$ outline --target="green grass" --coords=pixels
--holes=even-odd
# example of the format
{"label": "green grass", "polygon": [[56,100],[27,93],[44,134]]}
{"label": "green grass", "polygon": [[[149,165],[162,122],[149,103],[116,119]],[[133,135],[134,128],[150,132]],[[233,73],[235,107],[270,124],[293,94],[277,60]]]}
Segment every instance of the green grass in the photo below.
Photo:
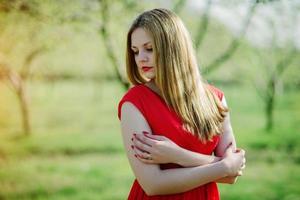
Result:
{"label": "green grass", "polygon": [[[9,106],[0,106],[0,113],[11,113],[8,118],[0,117],[0,199],[123,199],[127,197],[134,177],[129,165],[123,148],[117,113],[117,105],[124,92],[115,82],[101,83],[70,81],[53,83],[34,82],[30,85],[31,97],[31,113],[33,125],[33,134],[29,137],[21,137],[18,109],[14,95],[1,87],[1,102],[9,102]],[[299,199],[300,169],[299,149],[300,145],[299,104],[300,94],[296,91],[288,91],[278,98],[275,115],[275,126],[273,131],[269,133],[264,131],[263,104],[251,87],[243,86],[221,86],[219,87],[225,92],[227,101],[230,107],[232,124],[239,146],[246,149],[247,155],[247,167],[242,176],[235,185],[220,185],[220,192],[223,199],[271,199],[283,199],[288,200]]]}
{"label": "green grass", "polygon": [[122,199],[126,194],[132,178],[125,156],[121,154],[108,154],[88,153],[88,154],[72,156],[66,155],[33,155],[20,159],[13,159],[1,164],[0,179],[5,181],[1,181],[0,193],[4,198],[13,199],[100,199],[109,199],[115,197]]}

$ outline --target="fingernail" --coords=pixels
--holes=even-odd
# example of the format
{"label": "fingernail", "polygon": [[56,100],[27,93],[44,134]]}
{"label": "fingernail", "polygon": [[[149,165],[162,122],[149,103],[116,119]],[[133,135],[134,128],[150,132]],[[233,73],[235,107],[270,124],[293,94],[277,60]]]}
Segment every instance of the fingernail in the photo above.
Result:
{"label": "fingernail", "polygon": [[135,146],[131,145],[131,148],[134,149],[134,147]]}
{"label": "fingernail", "polygon": [[148,132],[144,131],[143,130],[143,134],[150,134]]}
{"label": "fingernail", "polygon": [[131,138],[131,141],[133,141],[133,138]]}
{"label": "fingernail", "polygon": [[132,134],[136,137],[136,133]]}
{"label": "fingernail", "polygon": [[136,153],[134,156],[137,158],[137,157]]}

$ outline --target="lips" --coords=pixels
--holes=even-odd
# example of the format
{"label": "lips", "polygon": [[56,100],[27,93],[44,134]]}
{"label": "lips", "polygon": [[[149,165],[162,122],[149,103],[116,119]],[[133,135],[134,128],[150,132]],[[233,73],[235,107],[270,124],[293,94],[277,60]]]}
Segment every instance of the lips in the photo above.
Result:
{"label": "lips", "polygon": [[145,73],[146,72],[152,69],[154,67],[143,66],[142,69]]}

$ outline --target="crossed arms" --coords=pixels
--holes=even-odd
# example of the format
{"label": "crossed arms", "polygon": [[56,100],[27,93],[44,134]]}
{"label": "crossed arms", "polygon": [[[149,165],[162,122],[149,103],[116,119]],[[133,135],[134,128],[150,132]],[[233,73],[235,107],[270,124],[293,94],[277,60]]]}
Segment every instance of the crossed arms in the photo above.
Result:
{"label": "crossed arms", "polygon": [[[149,125],[143,116],[135,106],[129,102],[125,102],[122,106],[121,115],[121,125],[123,141],[129,162],[134,173],[138,181],[144,190],[149,195],[159,195],[172,194],[184,192],[214,181],[225,183],[232,183],[236,180],[236,176],[241,174],[241,170],[244,165],[244,150],[235,151],[236,146],[230,123],[229,116],[224,120],[224,132],[221,137],[220,141],[215,151],[216,156],[200,154],[177,147],[170,141],[166,138],[159,138],[153,139]],[[160,149],[171,152],[166,159],[158,160],[153,159],[152,163],[143,157],[145,153],[138,149],[149,150],[149,148],[156,149]],[[171,161],[167,159],[173,159],[172,162],[185,166],[185,168],[181,168],[162,170],[159,168],[159,164]],[[141,134],[136,134],[137,138],[132,134],[137,133],[141,133],[145,131],[149,133],[148,137]],[[151,147],[142,142],[152,141]],[[132,148],[133,141],[137,148]],[[173,152],[177,156],[172,156]],[[228,147],[231,142],[232,146]]]}

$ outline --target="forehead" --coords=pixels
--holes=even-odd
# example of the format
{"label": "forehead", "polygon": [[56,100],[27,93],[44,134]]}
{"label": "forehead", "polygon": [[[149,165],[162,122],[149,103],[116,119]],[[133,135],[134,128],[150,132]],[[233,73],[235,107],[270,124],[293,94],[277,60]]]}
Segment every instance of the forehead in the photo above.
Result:
{"label": "forehead", "polygon": [[142,28],[138,28],[134,30],[131,35],[131,40],[132,46],[140,46],[150,42],[151,44],[152,42],[152,38],[150,34]]}

